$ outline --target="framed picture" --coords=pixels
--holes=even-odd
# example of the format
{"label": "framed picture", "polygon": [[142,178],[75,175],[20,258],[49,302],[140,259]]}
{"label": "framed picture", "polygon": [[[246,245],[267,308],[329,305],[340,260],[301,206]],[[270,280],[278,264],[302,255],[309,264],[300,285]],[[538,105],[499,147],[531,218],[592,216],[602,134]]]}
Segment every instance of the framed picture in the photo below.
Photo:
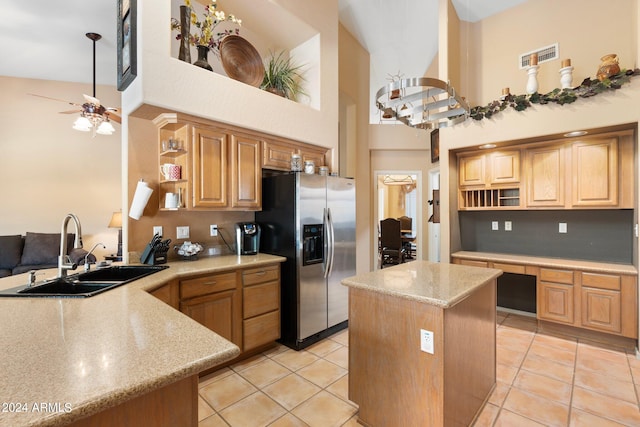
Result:
{"label": "framed picture", "polygon": [[136,20],[136,0],[118,0],[117,31],[117,90],[124,91],[135,78],[137,73],[136,46],[137,41]]}
{"label": "framed picture", "polygon": [[431,163],[434,163],[439,161],[439,129],[435,129],[433,130],[432,130],[430,135],[431,139],[431,144],[430,148],[431,156]]}

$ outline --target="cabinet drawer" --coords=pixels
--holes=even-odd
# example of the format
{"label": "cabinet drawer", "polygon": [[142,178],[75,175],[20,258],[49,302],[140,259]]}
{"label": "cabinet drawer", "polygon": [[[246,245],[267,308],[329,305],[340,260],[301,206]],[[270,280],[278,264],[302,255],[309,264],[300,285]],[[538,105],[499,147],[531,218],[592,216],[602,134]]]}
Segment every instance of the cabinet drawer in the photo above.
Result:
{"label": "cabinet drawer", "polygon": [[280,338],[280,311],[278,310],[272,312],[251,318],[243,321],[244,331],[243,347],[244,351],[272,342],[279,338]]}
{"label": "cabinet drawer", "polygon": [[279,265],[271,265],[263,267],[253,269],[243,270],[243,285],[248,286],[271,281],[278,280],[280,271]]}
{"label": "cabinet drawer", "polygon": [[461,265],[470,266],[481,267],[485,267],[485,269],[488,265],[489,264],[485,261],[478,261],[474,260],[460,259],[459,262]]}
{"label": "cabinet drawer", "polygon": [[620,276],[614,275],[600,274],[594,273],[590,273],[582,272],[582,286],[614,290],[620,290],[620,284],[621,280]]}
{"label": "cabinet drawer", "polygon": [[236,275],[234,271],[229,273],[219,274],[192,279],[184,280],[180,282],[180,298],[185,299],[208,294],[232,289],[236,288]]}
{"label": "cabinet drawer", "polygon": [[573,284],[573,271],[569,270],[558,270],[554,269],[540,268],[540,280],[545,281],[559,283],[569,284]]}
{"label": "cabinet drawer", "polygon": [[278,309],[280,304],[279,285],[278,280],[249,287],[243,288],[243,317],[246,319],[261,314]]}
{"label": "cabinet drawer", "polygon": [[525,274],[525,266],[521,265],[510,264],[500,263],[493,263],[493,268],[502,270],[503,272],[510,273],[521,274]]}

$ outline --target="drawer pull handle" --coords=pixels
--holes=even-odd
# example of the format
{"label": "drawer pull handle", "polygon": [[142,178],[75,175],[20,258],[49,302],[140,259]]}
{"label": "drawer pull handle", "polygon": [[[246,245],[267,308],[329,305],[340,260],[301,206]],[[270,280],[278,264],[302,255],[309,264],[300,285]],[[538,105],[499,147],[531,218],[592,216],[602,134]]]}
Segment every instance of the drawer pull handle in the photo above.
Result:
{"label": "drawer pull handle", "polygon": [[202,283],[205,285],[214,285],[218,282],[214,280],[215,281],[210,281]]}
{"label": "drawer pull handle", "polygon": [[259,272],[254,273],[257,275],[264,275],[267,273],[265,272],[267,271],[263,270]]}

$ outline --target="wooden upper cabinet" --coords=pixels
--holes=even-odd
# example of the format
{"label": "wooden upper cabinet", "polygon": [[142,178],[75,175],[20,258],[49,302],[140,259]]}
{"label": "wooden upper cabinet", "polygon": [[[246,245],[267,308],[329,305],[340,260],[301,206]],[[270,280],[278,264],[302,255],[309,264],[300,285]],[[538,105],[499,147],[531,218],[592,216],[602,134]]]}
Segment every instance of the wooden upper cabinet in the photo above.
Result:
{"label": "wooden upper cabinet", "polygon": [[485,184],[485,154],[477,154],[479,155],[465,156],[461,156],[458,161],[459,175],[459,184],[461,187],[468,186],[477,186]]}
{"label": "wooden upper cabinet", "polygon": [[297,149],[290,144],[281,143],[268,140],[263,142],[263,166],[266,168],[281,170],[290,170],[291,164],[291,155],[297,153]]}
{"label": "wooden upper cabinet", "polygon": [[238,208],[259,209],[261,206],[261,185],[262,181],[261,168],[262,142],[257,139],[245,136],[231,135],[231,207]]}
{"label": "wooden upper cabinet", "polygon": [[488,155],[489,163],[490,184],[517,183],[520,181],[520,150],[511,150],[507,151],[497,151]]}
{"label": "wooden upper cabinet", "polygon": [[526,205],[529,207],[565,207],[566,169],[565,150],[562,145],[549,146],[534,148],[526,149],[527,186],[527,196]]}
{"label": "wooden upper cabinet", "polygon": [[228,175],[227,165],[228,153],[227,134],[213,129],[204,129],[193,127],[193,157],[194,183],[193,206],[197,208],[223,208],[228,206],[228,185],[227,181]]}
{"label": "wooden upper cabinet", "polygon": [[590,206],[594,207],[605,206],[618,206],[618,138],[605,138],[585,141],[577,141],[572,144],[572,172],[573,177],[572,198],[572,205],[577,207]]}
{"label": "wooden upper cabinet", "polygon": [[301,155],[303,163],[306,161],[313,161],[316,168],[320,166],[325,166],[325,154],[327,150],[322,148],[303,147],[298,150],[298,153]]}

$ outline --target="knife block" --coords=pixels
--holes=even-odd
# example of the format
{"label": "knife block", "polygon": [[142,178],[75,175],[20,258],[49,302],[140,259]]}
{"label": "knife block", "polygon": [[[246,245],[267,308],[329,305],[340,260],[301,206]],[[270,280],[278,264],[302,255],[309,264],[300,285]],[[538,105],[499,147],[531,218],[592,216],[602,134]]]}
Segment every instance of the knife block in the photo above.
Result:
{"label": "knife block", "polygon": [[163,264],[167,262],[167,249],[169,248],[161,249],[158,247],[154,247],[153,242],[149,242],[146,246],[140,258],[141,263],[150,265],[154,265]]}

